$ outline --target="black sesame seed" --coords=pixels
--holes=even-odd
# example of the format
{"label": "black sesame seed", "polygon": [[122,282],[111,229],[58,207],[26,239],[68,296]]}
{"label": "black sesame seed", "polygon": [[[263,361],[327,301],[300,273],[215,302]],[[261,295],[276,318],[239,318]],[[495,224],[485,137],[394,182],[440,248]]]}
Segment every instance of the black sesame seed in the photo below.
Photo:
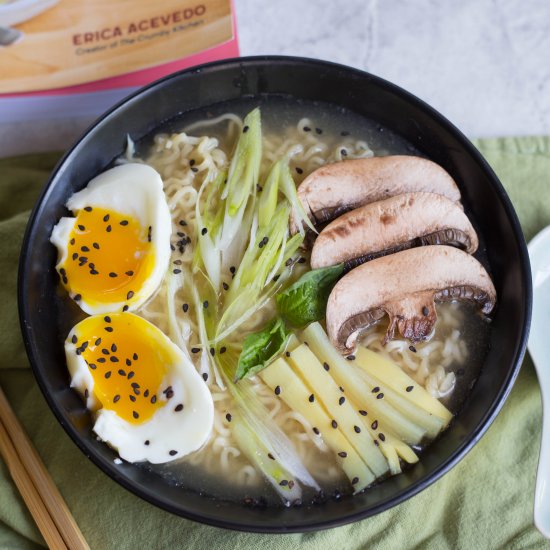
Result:
{"label": "black sesame seed", "polygon": [[179,412],[183,410],[184,407],[183,404],[178,404],[174,409],[175,412]]}
{"label": "black sesame seed", "polygon": [[130,290],[127,294],[127,300],[129,300],[134,296],[134,292]]}
{"label": "black sesame seed", "polygon": [[183,270],[177,268],[173,270],[173,273],[176,274],[180,274],[182,271]]}
{"label": "black sesame seed", "polygon": [[169,386],[161,393],[166,394],[170,391],[172,391],[172,386]]}
{"label": "black sesame seed", "polygon": [[302,173],[303,175],[303,169],[299,167],[296,167],[296,172],[301,175]]}
{"label": "black sesame seed", "polygon": [[132,363],[130,359],[127,358],[126,361],[125,360],[127,366],[131,366]]}
{"label": "black sesame seed", "polygon": [[167,391],[166,392],[166,397],[167,399],[171,399],[174,395],[174,393],[172,389],[171,389]]}
{"label": "black sesame seed", "polygon": [[125,377],[127,373],[126,372],[125,370],[121,369],[120,369],[117,371],[120,376],[124,376]]}
{"label": "black sesame seed", "polygon": [[280,386],[276,386],[274,390],[275,395],[280,395],[281,391],[281,390]]}
{"label": "black sesame seed", "polygon": [[100,351],[105,355],[109,355],[110,353],[110,351],[108,349],[104,348]]}
{"label": "black sesame seed", "polygon": [[[194,159],[190,159],[189,164],[190,166],[194,166],[196,162],[196,160]],[[180,223],[181,225],[181,220]]]}
{"label": "black sesame seed", "polygon": [[88,365],[91,370],[95,370],[96,369],[96,365],[92,363],[89,363]]}
{"label": "black sesame seed", "polygon": [[109,379],[111,375],[111,371],[107,371],[104,376],[105,376],[106,379]]}
{"label": "black sesame seed", "polygon": [[367,411],[363,410],[359,410],[358,412],[363,416],[367,416]]}
{"label": "black sesame seed", "polygon": [[129,310],[129,306],[128,305],[124,305],[122,309],[123,312],[127,312]]}
{"label": "black sesame seed", "polygon": [[279,482],[280,487],[281,486],[287,486],[289,481],[284,479]]}
{"label": "black sesame seed", "polygon": [[82,297],[81,294],[76,294],[73,299],[75,300],[73,301],[80,301]]}
{"label": "black sesame seed", "polygon": [[75,240],[73,237],[70,241],[70,244],[73,245],[75,244]]}
{"label": "black sesame seed", "polygon": [[321,134],[323,133],[323,130],[320,128],[315,128],[316,133],[320,135]]}
{"label": "black sesame seed", "polygon": [[210,349],[210,352],[211,356],[215,356],[215,350],[212,346]]}
{"label": "black sesame seed", "polygon": [[273,457],[272,453],[268,453],[268,455],[267,455],[269,459],[274,460],[275,460],[274,455]]}
{"label": "black sesame seed", "polygon": [[88,252],[90,251],[89,247],[85,246],[82,246],[81,249],[82,252]]}
{"label": "black sesame seed", "polygon": [[125,274],[130,277],[134,275],[134,272],[130,270],[128,271],[126,271]]}
{"label": "black sesame seed", "polygon": [[208,230],[205,226],[203,229],[202,227],[201,234],[202,236],[203,234],[203,236],[207,234]]}
{"label": "black sesame seed", "polygon": [[429,314],[429,310],[428,307],[424,306],[422,309],[422,313],[425,317],[426,316]]}
{"label": "black sesame seed", "polygon": [[353,355],[349,355],[345,358],[349,361],[351,361],[355,360],[355,355],[351,354]]}
{"label": "black sesame seed", "polygon": [[111,348],[110,348],[112,352],[116,352],[117,351],[117,347],[116,344],[113,343],[111,346]]}
{"label": "black sesame seed", "polygon": [[206,382],[207,381],[209,376],[208,373],[207,374],[206,372],[202,374],[203,380]]}
{"label": "black sesame seed", "polygon": [[134,361],[137,361],[138,359],[138,355],[137,353],[133,353],[133,356],[132,357]]}
{"label": "black sesame seed", "polygon": [[110,359],[110,361],[115,363],[120,361],[119,360],[116,356],[111,356]]}
{"label": "black sesame seed", "polygon": [[243,133],[245,133],[249,130],[249,126],[247,125],[246,124],[243,128]]}
{"label": "black sesame seed", "polygon": [[66,275],[66,270],[64,268],[60,268],[60,270],[59,271],[61,275]]}
{"label": "black sesame seed", "polygon": [[78,257],[79,256],[78,253],[73,253],[72,256],[72,260],[76,260]]}
{"label": "black sesame seed", "polygon": [[108,214],[103,217],[103,221],[105,222],[109,221],[110,217],[110,215]]}
{"label": "black sesame seed", "polygon": [[227,291],[229,289],[229,285],[225,282],[223,282],[222,285],[224,290]]}
{"label": "black sesame seed", "polygon": [[99,243],[95,242],[92,245],[94,249],[99,250],[100,248],[100,247]]}
{"label": "black sesame seed", "polygon": [[138,419],[139,418],[139,414],[135,411],[133,411],[132,414],[134,418],[134,419]]}
{"label": "black sesame seed", "polygon": [[228,349],[224,346],[222,346],[219,351],[220,354],[222,354],[226,352],[227,350]]}
{"label": "black sesame seed", "polygon": [[314,393],[313,395],[312,393],[309,397],[309,402],[312,403],[315,401]]}
{"label": "black sesame seed", "polygon": [[331,423],[332,428],[336,429],[338,426],[338,422],[337,424],[336,420],[332,420]]}
{"label": "black sesame seed", "polygon": [[116,278],[118,276],[117,273],[114,272],[110,272],[109,275],[109,277],[114,278]]}
{"label": "black sesame seed", "polygon": [[376,430],[378,426],[378,421],[376,420],[371,424],[371,428],[374,430]]}
{"label": "black sesame seed", "polygon": [[120,395],[116,394],[118,395],[115,395],[113,399],[113,403],[117,403],[120,399]]}
{"label": "black sesame seed", "polygon": [[380,392],[380,387],[377,386],[372,389],[372,393],[376,393]]}
{"label": "black sesame seed", "polygon": [[418,350],[414,347],[416,346],[410,345],[409,348],[410,351],[414,353],[418,352],[416,351]]}
{"label": "black sesame seed", "polygon": [[174,450],[170,450],[169,453],[170,456],[175,456],[178,452],[179,451]]}
{"label": "black sesame seed", "polygon": [[200,352],[200,348],[194,347],[192,349],[191,347],[191,351],[194,355],[195,354]]}
{"label": "black sesame seed", "polygon": [[78,225],[78,229],[81,231],[85,231],[85,226],[83,225]]}
{"label": "black sesame seed", "polygon": [[406,389],[407,392],[409,392],[413,391],[414,387],[413,389],[413,386],[408,386]]}
{"label": "black sesame seed", "polygon": [[345,397],[342,396],[341,398],[340,396],[339,403],[340,406],[344,404],[345,400]]}
{"label": "black sesame seed", "polygon": [[313,427],[313,432],[317,435],[321,434],[320,433],[319,429],[315,427]]}
{"label": "black sesame seed", "polygon": [[234,274],[236,272],[236,268],[233,266],[232,265],[229,269],[230,273]]}
{"label": "black sesame seed", "polygon": [[108,332],[113,332],[113,328],[108,326],[103,328],[105,329],[104,330]]}
{"label": "black sesame seed", "polygon": [[150,445],[150,441],[148,440],[147,440],[143,443],[147,446],[148,446]]}
{"label": "black sesame seed", "polygon": [[133,402],[136,402],[136,397],[132,395],[129,395],[129,399]]}
{"label": "black sesame seed", "polygon": [[374,440],[374,443],[378,448],[379,444],[378,440]]}
{"label": "black sesame seed", "polygon": [[155,395],[154,394],[151,398],[151,400],[150,400],[152,404],[155,404],[157,400],[157,396]]}
{"label": "black sesame seed", "polygon": [[305,131],[303,132],[310,132],[311,130],[311,128],[307,126],[304,126],[303,130]]}
{"label": "black sesame seed", "polygon": [[106,228],[106,232],[111,232],[112,228],[111,225],[108,225]]}
{"label": "black sesame seed", "polygon": [[97,362],[100,363],[105,363],[106,361],[106,359],[102,357],[101,357],[97,359]]}
{"label": "black sesame seed", "polygon": [[339,389],[343,394],[344,392],[344,388],[340,386],[339,385]]}
{"label": "black sesame seed", "polygon": [[338,455],[339,456],[342,458],[346,458],[347,457],[347,453],[343,451],[341,452],[339,452]]}
{"label": "black sesame seed", "polygon": [[378,399],[382,399],[384,398],[384,394],[383,393],[379,393],[376,397]]}
{"label": "black sesame seed", "polygon": [[134,371],[130,371],[127,376],[128,380],[132,379],[134,377],[135,373]]}
{"label": "black sesame seed", "polygon": [[291,352],[290,351],[286,351],[285,353],[286,357],[290,357],[291,356]]}
{"label": "black sesame seed", "polygon": [[348,154],[347,150],[345,149],[341,149],[341,155],[343,156],[347,156]]}
{"label": "black sesame seed", "polygon": [[359,426],[355,425],[354,424],[354,429],[355,433],[361,433],[361,428]]}
{"label": "black sesame seed", "polygon": [[227,422],[231,422],[232,418],[232,415],[229,413],[227,413],[225,417],[227,421]]}
{"label": "black sesame seed", "polygon": [[208,302],[206,299],[203,303],[203,307],[204,309],[208,308],[209,303]]}
{"label": "black sesame seed", "polygon": [[189,309],[189,304],[185,303],[182,306],[182,311],[186,313]]}
{"label": "black sesame seed", "polygon": [[323,365],[323,366],[325,370],[325,371],[329,371],[330,367],[328,364],[329,363],[324,362]]}
{"label": "black sesame seed", "polygon": [[121,222],[120,220],[120,225],[123,226],[127,226],[129,222],[126,220],[122,220]]}
{"label": "black sesame seed", "polygon": [[76,344],[78,340],[76,335],[73,335],[71,341],[74,344]]}
{"label": "black sesame seed", "polygon": [[145,393],[143,394],[146,399],[149,395],[149,389],[147,389],[143,392]]}
{"label": "black sesame seed", "polygon": [[359,478],[358,477],[354,477],[351,482],[352,485],[354,485],[358,483],[359,482]]}
{"label": "black sesame seed", "polygon": [[379,433],[379,438],[383,443],[385,440],[386,439],[384,434],[383,433]]}

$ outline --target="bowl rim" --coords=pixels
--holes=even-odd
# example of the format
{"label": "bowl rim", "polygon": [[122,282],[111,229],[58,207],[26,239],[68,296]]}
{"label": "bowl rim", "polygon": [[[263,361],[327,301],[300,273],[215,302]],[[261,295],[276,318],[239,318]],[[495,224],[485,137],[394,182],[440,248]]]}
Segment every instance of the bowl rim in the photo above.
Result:
{"label": "bowl rim", "polygon": [[[45,399],[57,420],[80,450],[99,468],[113,480],[137,496],[165,511],[204,524],[238,531],[260,533],[298,533],[333,528],[373,516],[401,503],[417,494],[438,480],[464,458],[487,431],[506,401],[517,377],[525,354],[531,321],[532,305],[532,285],[530,265],[525,239],[516,213],[505,189],[492,169],[477,149],[459,129],[439,112],[415,95],[392,83],[369,72],[329,61],[297,56],[261,55],[225,59],[194,66],[168,75],[131,93],[95,119],[58,161],[47,182],[43,187],[29,217],[21,247],[17,286],[19,318],[24,345],[35,378]],[[520,257],[520,270],[523,280],[524,306],[522,328],[518,338],[514,357],[504,382],[495,398],[470,436],[443,462],[428,476],[413,483],[396,495],[384,499],[374,506],[333,519],[313,522],[304,521],[290,526],[283,524],[260,526],[242,521],[238,523],[182,509],[164,500],[142,486],[137,486],[118,474],[116,466],[91,453],[75,428],[64,419],[61,409],[47,390],[46,380],[38,366],[39,362],[29,336],[31,326],[26,322],[29,306],[25,290],[29,246],[41,206],[57,176],[79,147],[82,141],[101,123],[128,103],[138,99],[140,95],[181,75],[214,71],[233,65],[238,67],[252,66],[256,64],[305,65],[328,69],[344,71],[361,79],[367,78],[423,111],[452,134],[470,157],[482,167],[500,197],[507,217],[512,227]]]}

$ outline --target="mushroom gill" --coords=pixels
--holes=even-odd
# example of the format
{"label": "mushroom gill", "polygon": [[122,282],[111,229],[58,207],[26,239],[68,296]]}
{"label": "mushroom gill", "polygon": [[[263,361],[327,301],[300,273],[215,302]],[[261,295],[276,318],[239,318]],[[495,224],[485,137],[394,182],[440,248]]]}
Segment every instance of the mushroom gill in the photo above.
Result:
{"label": "mushroom gill", "polygon": [[[443,195],[455,202],[460,202],[460,192],[452,177],[439,165],[422,157],[398,156],[374,157],[363,159],[352,159],[325,165],[311,173],[298,187],[297,193],[306,213],[314,224],[321,224],[359,206],[409,192],[428,192]],[[300,223],[293,214],[290,227],[292,234],[298,231]]]}
{"label": "mushroom gill", "polygon": [[316,239],[312,250],[311,261],[312,268],[316,269],[344,262],[348,269],[370,260],[405,249],[434,244],[446,244],[460,248],[471,254],[479,247],[477,235],[466,215],[456,203],[441,195],[430,193],[416,192],[399,195],[359,207],[341,216],[326,226]]}
{"label": "mushroom gill", "polygon": [[413,342],[424,340],[432,333],[436,320],[435,302],[466,300],[477,304],[484,314],[490,313],[496,304],[496,290],[487,272],[477,260],[465,252],[449,246],[430,246],[405,250],[373,260],[354,269],[347,274],[335,285],[328,299],[326,314],[327,331],[333,345],[344,355],[352,353],[360,334],[386,314],[389,316],[389,326],[385,338],[385,342],[394,337],[396,329],[405,338]]}

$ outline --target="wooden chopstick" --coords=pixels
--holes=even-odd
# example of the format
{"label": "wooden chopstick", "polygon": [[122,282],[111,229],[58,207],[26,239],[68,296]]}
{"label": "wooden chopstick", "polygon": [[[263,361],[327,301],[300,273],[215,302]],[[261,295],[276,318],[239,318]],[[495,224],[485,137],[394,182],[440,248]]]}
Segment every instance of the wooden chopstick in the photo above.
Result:
{"label": "wooden chopstick", "polygon": [[55,549],[90,550],[88,545],[60,493],[10,406],[4,393],[0,386],[0,451],[21,494],[48,546]]}

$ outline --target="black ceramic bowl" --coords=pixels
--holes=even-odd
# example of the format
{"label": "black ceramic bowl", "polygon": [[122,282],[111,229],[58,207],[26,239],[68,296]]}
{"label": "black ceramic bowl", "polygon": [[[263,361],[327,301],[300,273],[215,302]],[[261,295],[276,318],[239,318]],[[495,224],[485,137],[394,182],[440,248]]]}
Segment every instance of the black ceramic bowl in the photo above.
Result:
{"label": "black ceramic bowl", "polygon": [[[23,337],[33,370],[44,395],[60,423],[83,452],[108,475],[135,494],[166,510],[194,520],[222,527],[259,532],[291,532],[325,528],[371,516],[403,501],[431,484],[456,464],[482,436],[498,413],[511,389],[525,351],[531,311],[531,279],[526,247],[517,218],[502,185],[471,143],[449,122],[426,104],[396,86],[364,72],[325,62],[297,58],[259,57],[223,61],[180,72],[157,82],[129,97],[98,120],[63,158],[41,195],[31,217],[24,240],[19,270],[19,304]],[[150,133],[164,121],[187,111],[232,99],[260,95],[277,95],[330,102],[370,118],[401,135],[429,158],[443,166],[456,180],[486,242],[489,265],[499,297],[499,304],[492,325],[490,349],[478,380],[453,425],[427,449],[419,463],[402,474],[389,479],[362,494],[319,505],[288,509],[254,509],[237,502],[214,500],[183,488],[172,486],[156,475],[132,464],[114,465],[114,452],[93,437],[91,419],[78,395],[70,389],[62,343],[69,329],[60,320],[60,302],[57,276],[54,268],[56,253],[48,240],[53,226],[65,212],[64,204],[70,195],[81,188],[122,153],[127,133],[137,139]]]}

